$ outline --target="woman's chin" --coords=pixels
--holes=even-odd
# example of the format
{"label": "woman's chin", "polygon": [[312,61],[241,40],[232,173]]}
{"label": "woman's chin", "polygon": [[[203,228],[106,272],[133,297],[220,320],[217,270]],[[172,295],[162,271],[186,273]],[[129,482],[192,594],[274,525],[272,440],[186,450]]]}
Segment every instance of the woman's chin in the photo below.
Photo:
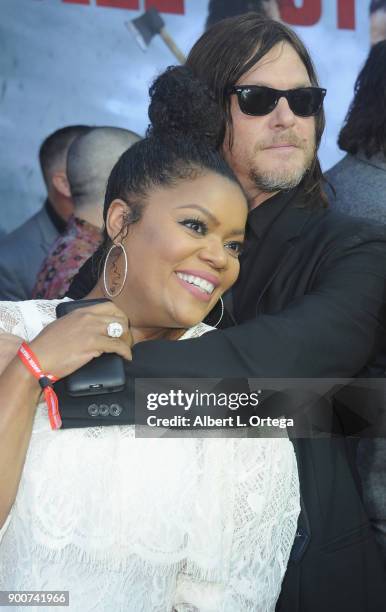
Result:
{"label": "woman's chin", "polygon": [[184,329],[189,329],[193,327],[199,323],[203,321],[203,320],[207,315],[207,313],[202,313],[202,314],[194,316],[185,316],[178,319],[177,324],[179,328]]}

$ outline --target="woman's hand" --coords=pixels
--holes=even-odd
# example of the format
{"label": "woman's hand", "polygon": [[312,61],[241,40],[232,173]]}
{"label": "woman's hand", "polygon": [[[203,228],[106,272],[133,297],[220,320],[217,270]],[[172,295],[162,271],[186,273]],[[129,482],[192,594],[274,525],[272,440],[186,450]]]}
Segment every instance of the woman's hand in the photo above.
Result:
{"label": "woman's hand", "polygon": [[18,350],[20,346],[23,341],[23,339],[15,335],[7,333],[0,333],[0,375],[16,355]]}
{"label": "woman's hand", "polygon": [[[133,341],[129,328],[128,317],[111,301],[95,305],[77,309],[72,312],[48,325],[30,344],[32,350],[36,355],[44,372],[61,378],[74,372],[94,358],[99,356],[103,353],[115,353],[127,360],[131,360],[131,348]],[[123,328],[123,335],[119,338],[110,338],[107,333],[107,328],[110,322],[119,322]]]}

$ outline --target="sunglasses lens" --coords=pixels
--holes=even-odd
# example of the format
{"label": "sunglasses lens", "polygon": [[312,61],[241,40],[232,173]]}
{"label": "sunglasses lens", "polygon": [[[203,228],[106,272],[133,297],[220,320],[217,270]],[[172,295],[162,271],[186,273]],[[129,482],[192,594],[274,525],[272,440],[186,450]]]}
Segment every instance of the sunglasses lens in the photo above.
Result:
{"label": "sunglasses lens", "polygon": [[321,107],[324,96],[323,90],[316,88],[299,88],[291,91],[288,95],[288,102],[290,107],[294,114],[305,117],[311,116],[317,114]]}
{"label": "sunglasses lens", "polygon": [[299,116],[308,117],[317,114],[321,108],[325,94],[325,90],[315,87],[309,87],[293,89],[287,92],[281,92],[272,88],[261,86],[247,86],[244,88],[236,89],[237,93],[240,110],[245,114],[257,116],[263,116],[273,111],[281,95],[285,95],[289,105],[293,113]]}
{"label": "sunglasses lens", "polygon": [[246,114],[258,116],[259,115],[264,115],[269,113],[274,109],[276,101],[276,96],[275,91],[269,88],[261,87],[256,86],[256,87],[239,90],[238,95],[238,100],[241,111]]}

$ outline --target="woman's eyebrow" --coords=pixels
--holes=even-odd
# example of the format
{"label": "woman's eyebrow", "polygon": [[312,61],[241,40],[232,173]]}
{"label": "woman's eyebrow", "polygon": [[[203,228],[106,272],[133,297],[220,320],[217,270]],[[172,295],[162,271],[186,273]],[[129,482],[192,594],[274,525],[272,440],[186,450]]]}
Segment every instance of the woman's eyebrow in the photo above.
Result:
{"label": "woman's eyebrow", "polygon": [[203,206],[196,204],[188,204],[190,205],[186,205],[175,207],[178,209],[193,209],[201,211],[204,214],[211,219],[211,220],[215,225],[219,225],[219,221],[216,216]]}
{"label": "woman's eyebrow", "polygon": [[[180,209],[193,209],[198,210],[210,218],[214,225],[221,225],[217,217],[207,209],[197,204],[191,204],[189,205],[184,205],[175,208]],[[238,235],[244,236],[245,232],[245,227],[239,228],[234,229],[229,232],[229,236],[233,236]]]}

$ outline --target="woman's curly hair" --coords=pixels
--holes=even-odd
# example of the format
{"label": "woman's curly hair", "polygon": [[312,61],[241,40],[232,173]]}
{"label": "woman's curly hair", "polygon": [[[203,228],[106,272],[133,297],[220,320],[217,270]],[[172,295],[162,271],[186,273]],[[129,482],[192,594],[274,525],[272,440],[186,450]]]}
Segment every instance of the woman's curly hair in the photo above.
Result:
{"label": "woman's curly hair", "polygon": [[203,142],[213,149],[218,149],[223,142],[225,130],[225,122],[222,117],[219,106],[206,84],[194,76],[191,70],[185,66],[171,66],[158,77],[149,88],[150,102],[148,113],[151,124],[148,129],[147,136],[161,137],[167,135],[179,138],[186,136],[197,143]]}
{"label": "woman's curly hair", "polygon": [[386,157],[386,40],[378,43],[372,47],[366,62],[356,80],[354,91],[354,98],[349,109],[342,129],[339,135],[338,144],[341,149],[355,155],[359,151],[363,151],[368,158],[378,153],[382,153]]}

